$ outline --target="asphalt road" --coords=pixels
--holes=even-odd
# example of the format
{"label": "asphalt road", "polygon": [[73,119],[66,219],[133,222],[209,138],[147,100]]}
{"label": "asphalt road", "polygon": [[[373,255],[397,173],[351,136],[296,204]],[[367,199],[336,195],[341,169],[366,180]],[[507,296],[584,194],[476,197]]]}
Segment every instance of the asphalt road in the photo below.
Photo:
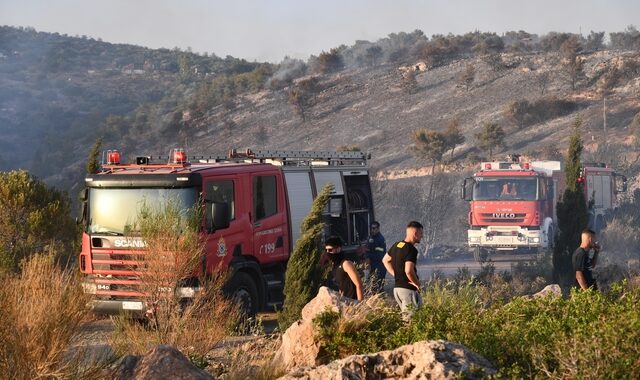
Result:
{"label": "asphalt road", "polygon": [[[475,274],[479,273],[482,267],[481,264],[473,259],[472,255],[468,255],[452,261],[418,262],[418,276],[423,281],[431,277],[434,272],[440,273],[447,277],[453,276],[461,269],[466,268],[470,273]],[[513,265],[519,262],[529,262],[535,260],[536,255],[532,254],[499,253],[490,255],[488,259],[488,263],[493,264],[496,272],[510,271]]]}

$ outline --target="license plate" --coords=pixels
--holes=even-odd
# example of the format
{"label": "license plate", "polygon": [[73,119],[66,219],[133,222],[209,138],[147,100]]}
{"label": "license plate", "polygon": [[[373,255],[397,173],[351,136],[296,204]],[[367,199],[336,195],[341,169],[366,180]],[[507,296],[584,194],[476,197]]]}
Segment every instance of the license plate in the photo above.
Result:
{"label": "license plate", "polygon": [[141,310],[143,309],[143,305],[142,302],[127,301],[123,301],[122,305],[122,309],[125,310]]}

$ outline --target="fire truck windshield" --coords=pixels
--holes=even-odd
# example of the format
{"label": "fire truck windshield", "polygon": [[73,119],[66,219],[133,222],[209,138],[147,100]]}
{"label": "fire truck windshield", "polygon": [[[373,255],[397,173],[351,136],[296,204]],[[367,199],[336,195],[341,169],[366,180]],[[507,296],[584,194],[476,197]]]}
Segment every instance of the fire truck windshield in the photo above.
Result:
{"label": "fire truck windshield", "polygon": [[475,181],[473,191],[473,200],[538,200],[538,187],[537,178],[509,177],[474,177]]}
{"label": "fire truck windshield", "polygon": [[148,207],[154,210],[161,210],[160,207],[174,201],[177,208],[184,211],[185,218],[198,200],[198,189],[192,188],[91,188],[89,195],[89,220],[87,228],[87,233],[100,233],[122,235],[130,229],[135,224],[137,216],[144,207]]}

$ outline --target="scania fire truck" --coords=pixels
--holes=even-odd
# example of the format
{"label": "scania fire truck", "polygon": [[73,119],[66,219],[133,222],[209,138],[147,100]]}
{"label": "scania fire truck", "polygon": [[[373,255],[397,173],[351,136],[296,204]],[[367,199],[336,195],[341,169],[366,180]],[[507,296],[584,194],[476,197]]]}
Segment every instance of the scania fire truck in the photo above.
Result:
{"label": "scania fire truck", "polygon": [[[93,294],[93,309],[99,313],[114,314],[126,311],[137,313],[145,311],[136,270],[140,263],[130,263],[131,250],[144,251],[145,241],[126,230],[138,216],[141,204],[162,205],[170,200],[186,210],[198,205],[204,208],[202,226],[205,242],[203,269],[208,275],[220,267],[229,270],[228,291],[234,298],[242,300],[248,314],[276,306],[283,301],[284,276],[288,259],[300,232],[301,222],[310,210],[315,197],[325,185],[331,183],[334,188],[325,212],[325,235],[338,235],[344,240],[346,251],[355,250],[366,237],[370,223],[375,219],[367,163],[368,155],[363,152],[333,152],[248,150],[244,152],[231,151],[228,156],[188,157],[183,149],[173,149],[168,157],[139,156],[130,164],[121,163],[119,151],[105,151],[101,171],[86,177],[81,199],[83,206],[83,225],[82,248],[79,259],[80,270],[85,276],[85,290]],[[176,289],[187,298],[195,289]]]}
{"label": "scania fire truck", "polygon": [[[510,161],[498,162],[483,162],[479,171],[470,178],[466,178],[462,187],[462,198],[470,202],[468,238],[468,245],[472,249],[476,260],[483,262],[492,251],[535,252],[552,248],[557,230],[555,210],[557,201],[564,191],[565,185],[564,173],[560,161],[545,161],[519,162],[519,155],[511,155]],[[592,200],[590,211],[590,227],[598,231],[604,224],[604,213],[618,206],[616,193],[626,190],[626,178],[616,174],[613,170],[602,165],[584,164],[579,181],[584,183],[585,199]]]}

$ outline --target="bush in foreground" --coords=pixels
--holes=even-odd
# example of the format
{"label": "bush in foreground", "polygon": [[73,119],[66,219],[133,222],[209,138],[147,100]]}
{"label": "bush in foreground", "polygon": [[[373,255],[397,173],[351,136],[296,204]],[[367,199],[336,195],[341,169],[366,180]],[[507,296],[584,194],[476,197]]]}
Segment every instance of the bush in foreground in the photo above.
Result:
{"label": "bush in foreground", "polygon": [[571,298],[551,297],[532,299],[518,297],[507,303],[487,303],[481,286],[466,284],[457,286],[450,282],[431,284],[424,293],[424,306],[417,311],[409,324],[398,326],[396,313],[383,309],[360,324],[358,329],[337,328],[349,323],[347,317],[325,312],[317,318],[318,336],[332,360],[349,355],[376,352],[423,340],[442,339],[463,344],[493,362],[499,369],[502,376],[510,378],[593,378],[630,379],[640,377],[640,355],[636,342],[640,340],[640,315],[637,311],[637,305],[640,300],[640,290],[617,285],[607,294],[590,291],[571,294]]}
{"label": "bush in foreground", "polygon": [[[118,354],[143,354],[156,345],[164,344],[176,347],[195,363],[205,361],[206,354],[218,342],[231,333],[241,319],[241,315],[236,304],[226,298],[221,291],[226,277],[224,273],[208,276],[196,277],[195,271],[201,264],[204,247],[202,236],[199,232],[200,214],[193,210],[186,212],[170,201],[164,207],[158,208],[144,206],[139,211],[136,224],[131,227],[131,236],[141,236],[146,244],[146,250],[140,254],[131,252],[138,264],[133,268],[137,271],[140,281],[140,291],[143,295],[142,300],[146,307],[146,323],[142,324],[126,315],[115,318],[115,331],[111,340],[112,345]],[[199,284],[199,290],[190,298],[184,298],[178,288]]]}
{"label": "bush in foreground", "polygon": [[100,368],[100,363],[92,364],[82,349],[78,347],[73,347],[73,340],[79,333],[82,321],[86,316],[88,299],[75,272],[62,270],[55,264],[54,253],[47,255],[33,255],[23,263],[21,274],[5,277],[0,288],[0,362],[0,375],[9,379],[57,378],[93,379]]}

